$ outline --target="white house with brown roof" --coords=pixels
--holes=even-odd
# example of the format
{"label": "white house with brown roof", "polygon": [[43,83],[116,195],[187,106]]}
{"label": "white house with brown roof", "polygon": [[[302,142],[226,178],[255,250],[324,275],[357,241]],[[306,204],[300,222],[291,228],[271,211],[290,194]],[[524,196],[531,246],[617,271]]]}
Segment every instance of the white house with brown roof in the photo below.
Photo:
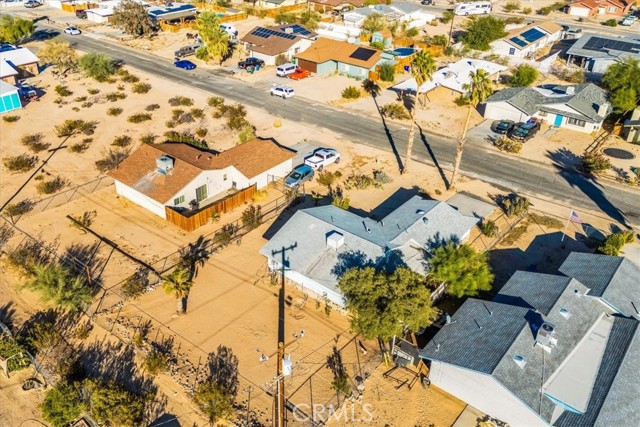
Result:
{"label": "white house with brown roof", "polygon": [[265,187],[269,182],[285,176],[292,168],[292,163],[295,153],[272,140],[255,139],[221,153],[201,150],[189,145],[180,143],[144,144],[122,162],[117,169],[109,173],[115,180],[115,187],[118,194],[161,217],[166,219],[165,206],[187,209],[201,208],[219,199],[232,189],[242,190],[255,184],[258,189]]}
{"label": "white house with brown roof", "polygon": [[375,67],[384,61],[382,58],[382,51],[373,48],[325,38],[319,38],[310,48],[299,54],[295,55],[298,67],[320,75],[326,75],[335,72],[357,78],[367,79],[370,71],[375,70]]}
{"label": "white house with brown roof", "polygon": [[561,26],[551,21],[546,21],[528,25],[524,27],[513,30],[506,36],[491,43],[492,52],[495,54],[513,58],[524,58],[533,59],[538,51],[553,44],[561,39],[563,30]]}
{"label": "white house with brown roof", "polygon": [[599,16],[623,16],[630,12],[630,10],[633,4],[633,1],[616,0],[579,0],[573,2],[566,6],[565,10],[569,15],[581,17],[595,18]]}
{"label": "white house with brown roof", "polygon": [[276,65],[276,59],[279,55],[283,55],[287,61],[291,61],[293,56],[304,51],[311,46],[318,36],[315,32],[311,31],[299,24],[288,24],[285,25],[266,27],[259,26],[255,27],[240,40],[244,45],[250,56],[255,57],[264,61],[266,65]]}

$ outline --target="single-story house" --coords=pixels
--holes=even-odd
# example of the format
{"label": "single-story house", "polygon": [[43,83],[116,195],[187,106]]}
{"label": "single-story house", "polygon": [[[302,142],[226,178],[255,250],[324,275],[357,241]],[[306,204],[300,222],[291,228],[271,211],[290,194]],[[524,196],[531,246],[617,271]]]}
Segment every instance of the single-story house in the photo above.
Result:
{"label": "single-story house", "polygon": [[401,2],[395,2],[389,5],[383,4],[372,5],[351,10],[343,14],[343,21],[344,25],[355,27],[360,27],[368,16],[375,14],[380,14],[388,20],[393,22],[406,23],[409,28],[418,27],[422,27],[435,19],[435,15],[428,13],[417,3]]}
{"label": "single-story house", "polygon": [[548,21],[534,23],[512,31],[506,36],[491,43],[491,49],[493,53],[503,56],[521,58],[534,58],[537,52],[543,48],[552,45],[556,42],[561,39],[563,31],[562,27],[554,22]]}
{"label": "single-story house", "polygon": [[393,36],[391,32],[387,27],[379,31],[374,32],[371,36],[370,43],[381,43],[385,48],[385,49],[393,47]]}
{"label": "single-story house", "polygon": [[39,74],[39,58],[27,48],[5,47],[0,52],[0,79],[12,85],[16,85],[18,80],[34,76]]}
{"label": "single-story house", "polygon": [[309,0],[308,2],[315,10],[319,12],[324,13],[334,10],[341,10],[346,7],[351,9],[356,8],[363,7],[365,2],[364,0]]}
{"label": "single-story house", "polygon": [[591,18],[595,18],[599,16],[623,16],[629,13],[634,1],[618,0],[577,0],[567,5],[565,9],[568,14],[574,16]]}
{"label": "single-story house", "polygon": [[288,279],[319,297],[324,296],[337,305],[344,306],[343,298],[337,286],[340,276],[349,268],[368,265],[391,269],[403,265],[421,274],[426,274],[425,258],[433,245],[445,240],[465,241],[480,218],[464,215],[446,203],[415,196],[380,220],[363,217],[332,205],[300,210],[294,214],[260,251],[268,260],[269,269],[278,270],[282,268],[282,254],[276,251],[284,247],[294,247],[285,253],[285,274]]}
{"label": "single-story house", "polygon": [[628,142],[636,143],[640,143],[640,107],[636,107],[632,113],[630,118],[625,120],[623,123],[623,127],[621,135]]}
{"label": "single-story house", "polygon": [[146,10],[153,22],[164,22],[194,18],[197,16],[198,12],[197,8],[193,4],[177,3],[167,3],[162,6],[151,6]]}
{"label": "single-story house", "polygon": [[318,35],[299,24],[288,24],[286,25],[267,27],[257,26],[239,40],[244,43],[244,45],[250,56],[258,58],[264,61],[266,65],[276,65],[276,58],[280,55],[284,55],[288,62],[292,60],[293,56],[306,50],[317,39]]}
{"label": "single-story house", "polygon": [[22,108],[22,106],[19,95],[18,90],[16,87],[4,81],[0,80],[0,114]]}
{"label": "single-story house", "polygon": [[290,6],[294,6],[300,4],[306,4],[306,1],[302,0],[251,0],[251,2],[258,6],[262,9],[271,9]]}
{"label": "single-story house", "polygon": [[600,129],[604,120],[611,110],[608,93],[592,83],[569,86],[551,85],[536,87],[529,87],[507,88],[492,94],[485,102],[482,111],[485,118],[500,120],[508,119],[518,122],[524,122],[531,118],[535,118],[556,127],[560,127],[587,133],[591,133]]}
{"label": "single-story house", "polygon": [[[640,373],[637,364],[640,357],[640,332],[637,306],[640,302],[640,268],[626,258],[584,253],[571,253],[559,270],[565,276],[518,271],[514,274],[492,301],[468,298],[419,354],[428,364],[430,382],[481,411],[514,427],[592,427],[640,425],[640,412],[638,408],[638,388]],[[626,310],[619,310],[615,304],[623,304]]]}
{"label": "single-story house", "polygon": [[[481,69],[485,71],[490,77],[496,76],[501,72],[507,69],[507,67],[488,61],[477,59],[465,58],[437,70],[430,81],[426,82],[419,88],[418,92],[422,94],[434,90],[450,92],[457,95],[466,93],[468,89],[465,88],[471,83],[470,76],[471,73]],[[392,87],[393,90],[402,91],[410,91],[415,92],[417,88],[416,80],[411,78]]]}
{"label": "single-story house", "polygon": [[[108,0],[98,3],[98,8],[86,9],[87,16],[87,20],[101,24],[105,24],[111,21],[116,9],[120,6],[122,0]],[[144,6],[145,7],[149,7],[149,3],[142,0],[132,0]]]}
{"label": "single-story house", "polygon": [[382,52],[373,48],[325,38],[319,38],[315,43],[302,53],[294,55],[297,65],[302,68],[318,75],[324,75],[332,73],[336,71],[349,76],[364,79],[368,78],[369,72],[374,71],[376,66],[383,62],[382,57]]}
{"label": "single-story house", "polygon": [[578,64],[587,72],[598,74],[603,74],[609,66],[617,61],[626,57],[631,57],[640,60],[640,36],[615,37],[605,36],[600,34],[586,33],[582,36],[566,51],[567,62]]}
{"label": "single-story house", "polygon": [[242,190],[255,184],[259,190],[275,179],[284,177],[292,168],[292,160],[296,153],[271,140],[254,139],[222,153],[201,150],[189,145],[178,143],[144,144],[122,162],[117,169],[109,173],[115,180],[115,187],[117,193],[157,215],[166,219],[165,206],[188,209],[195,205],[202,207],[217,200],[228,191],[233,189]]}

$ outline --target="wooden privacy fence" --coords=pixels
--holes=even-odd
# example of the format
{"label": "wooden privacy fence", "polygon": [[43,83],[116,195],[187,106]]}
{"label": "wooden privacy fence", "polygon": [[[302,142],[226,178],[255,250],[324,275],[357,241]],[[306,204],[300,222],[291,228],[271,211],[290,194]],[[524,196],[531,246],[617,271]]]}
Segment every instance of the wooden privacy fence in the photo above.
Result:
{"label": "wooden privacy fence", "polygon": [[264,14],[265,17],[275,18],[278,14],[283,13],[289,12],[306,10],[307,7],[305,2],[305,4],[301,4],[288,6],[282,6],[277,8],[269,9],[263,9],[259,11],[261,17]]}
{"label": "wooden privacy fence", "polygon": [[184,214],[177,211],[170,207],[165,206],[166,219],[184,230],[190,232],[208,223],[211,219],[212,213],[225,213],[230,211],[241,205],[252,201],[252,198],[256,192],[256,184],[244,189],[234,194],[228,196],[194,213],[191,211]]}
{"label": "wooden privacy fence", "polygon": [[99,5],[94,3],[90,3],[76,4],[78,5],[73,4],[63,3],[61,6],[63,11],[74,13],[75,11],[79,10],[94,9],[99,7]]}
{"label": "wooden privacy fence", "polygon": [[176,32],[177,32],[183,29],[195,29],[196,25],[195,21],[190,21],[192,22],[182,22],[175,24],[173,24],[165,22],[160,22],[160,27],[163,31]]}

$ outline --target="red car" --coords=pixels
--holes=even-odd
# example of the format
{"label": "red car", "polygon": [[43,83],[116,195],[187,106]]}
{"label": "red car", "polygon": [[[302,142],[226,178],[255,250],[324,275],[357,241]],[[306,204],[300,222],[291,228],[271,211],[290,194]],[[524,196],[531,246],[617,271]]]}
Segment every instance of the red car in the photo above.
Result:
{"label": "red car", "polygon": [[298,67],[295,72],[287,76],[291,79],[296,80],[301,80],[311,75],[311,72]]}

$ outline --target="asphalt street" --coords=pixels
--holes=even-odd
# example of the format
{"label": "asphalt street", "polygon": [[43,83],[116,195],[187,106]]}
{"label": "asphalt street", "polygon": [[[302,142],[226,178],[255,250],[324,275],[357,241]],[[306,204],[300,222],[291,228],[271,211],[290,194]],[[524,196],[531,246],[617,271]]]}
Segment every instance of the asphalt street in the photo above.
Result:
{"label": "asphalt street", "polygon": [[[304,99],[304,94],[292,99],[284,100],[270,96],[266,85],[252,85],[227,77],[221,72],[213,72],[199,68],[188,72],[174,67],[171,61],[115,44],[102,39],[94,39],[89,36],[61,36],[83,51],[101,51],[123,61],[128,65],[173,81],[197,87],[211,93],[248,106],[259,108],[275,116],[288,120],[305,123],[317,131],[316,135],[309,135],[309,139],[321,141],[323,128],[343,136],[347,140],[400,154],[398,159],[405,156],[407,138],[407,126],[395,124],[384,125],[381,119],[356,114]],[[640,191],[620,185],[591,179],[562,167],[563,159],[559,153],[556,160],[558,167],[529,162],[510,156],[501,155],[470,141],[467,145],[463,156],[462,171],[465,175],[494,184],[506,190],[552,199],[571,208],[601,211],[614,220],[626,224],[640,225]],[[429,133],[416,132],[413,154],[414,160],[436,165],[441,169],[443,177],[450,178],[455,149],[455,137],[460,134],[461,129],[451,129],[451,139]],[[53,28],[40,25],[40,29],[59,31]]]}

